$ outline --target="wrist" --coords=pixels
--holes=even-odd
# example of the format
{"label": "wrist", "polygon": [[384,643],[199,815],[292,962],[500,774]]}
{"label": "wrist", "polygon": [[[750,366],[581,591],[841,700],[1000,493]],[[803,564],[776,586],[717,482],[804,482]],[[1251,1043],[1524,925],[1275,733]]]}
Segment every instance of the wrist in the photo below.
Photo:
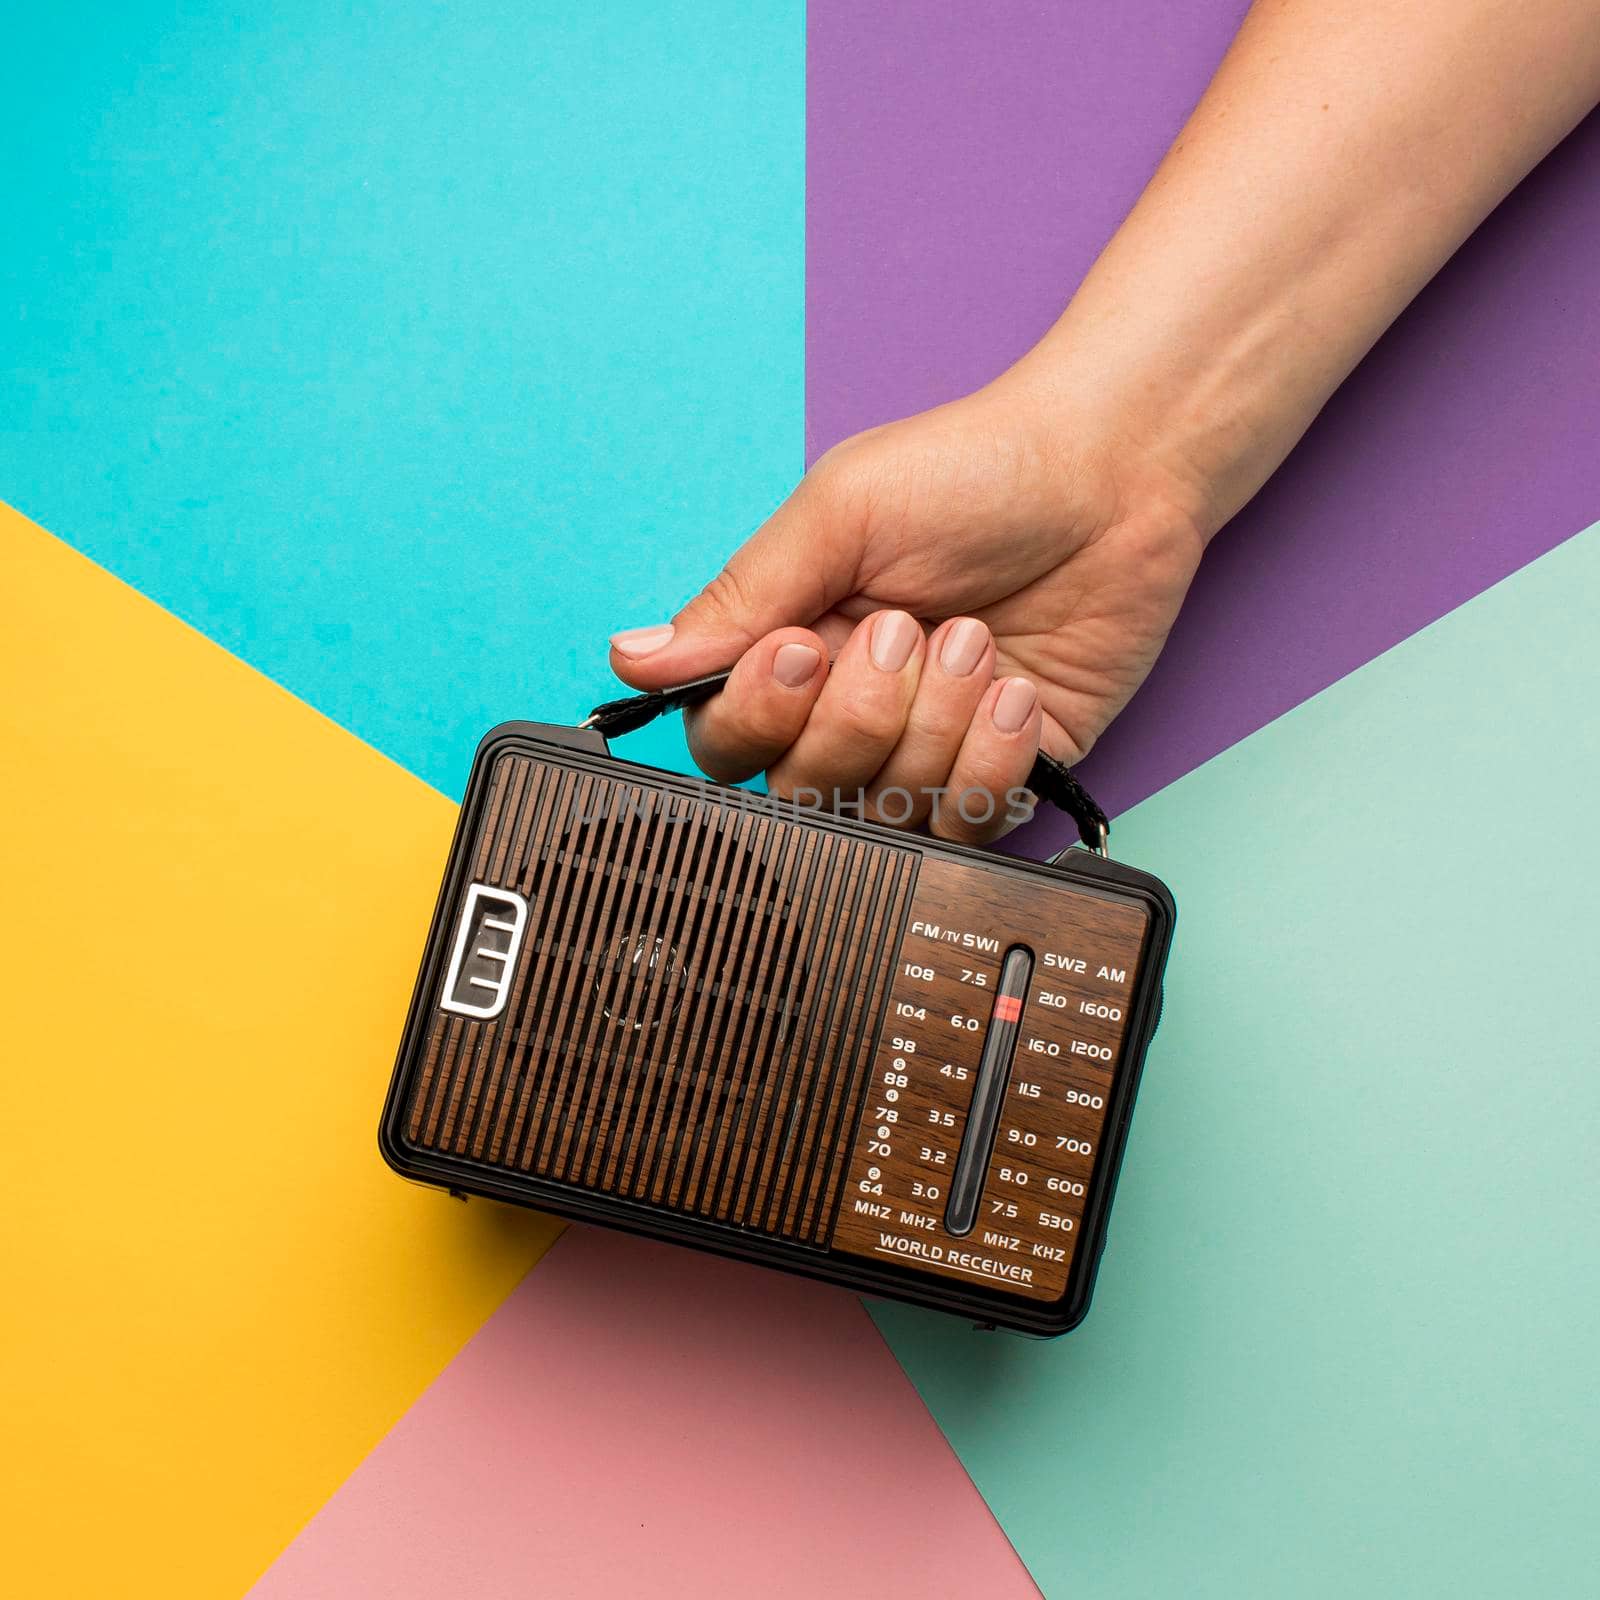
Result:
{"label": "wrist", "polygon": [[1064,340],[1059,345],[1047,341],[972,398],[1011,417],[1013,435],[1031,439],[1045,498],[1063,508],[1063,526],[1082,538],[1086,521],[1096,533],[1134,523],[1172,547],[1173,556],[1196,563],[1225,518],[1219,512],[1213,452],[1183,424],[1182,416],[1126,371],[1116,380],[1102,364],[1098,381],[1092,380],[1093,346]]}
{"label": "wrist", "polygon": [[1210,541],[1273,472],[1305,423],[1285,427],[1289,397],[1280,391],[1275,370],[1284,341],[1283,319],[1265,311],[1200,329],[1191,314],[1135,327],[1132,316],[1108,316],[1074,302],[1054,328],[1002,381],[1021,390],[1045,427],[1104,458],[1131,504],[1162,504],[1189,523],[1202,546]]}

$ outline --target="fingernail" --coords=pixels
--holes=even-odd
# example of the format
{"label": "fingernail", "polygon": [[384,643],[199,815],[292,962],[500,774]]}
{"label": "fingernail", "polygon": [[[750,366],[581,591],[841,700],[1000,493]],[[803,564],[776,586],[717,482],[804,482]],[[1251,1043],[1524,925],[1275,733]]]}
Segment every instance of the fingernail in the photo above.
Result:
{"label": "fingernail", "polygon": [[661,624],[619,632],[610,637],[610,645],[619,653],[631,659],[641,658],[663,647],[672,640],[675,630],[671,624]]}
{"label": "fingernail", "polygon": [[1005,681],[996,699],[992,715],[996,727],[1003,733],[1014,733],[1022,729],[1033,713],[1038,697],[1034,685],[1026,678],[1012,678]]}
{"label": "fingernail", "polygon": [[781,646],[775,654],[772,669],[773,676],[779,683],[792,688],[800,687],[808,683],[814,674],[820,659],[820,653],[813,647],[791,642]]}
{"label": "fingernail", "polygon": [[944,671],[955,676],[965,676],[975,668],[987,644],[989,630],[980,622],[971,618],[958,621],[948,633],[941,647],[940,664]]}
{"label": "fingernail", "polygon": [[905,666],[920,635],[920,629],[912,617],[901,611],[884,612],[873,622],[870,654],[875,665],[884,671],[897,672]]}

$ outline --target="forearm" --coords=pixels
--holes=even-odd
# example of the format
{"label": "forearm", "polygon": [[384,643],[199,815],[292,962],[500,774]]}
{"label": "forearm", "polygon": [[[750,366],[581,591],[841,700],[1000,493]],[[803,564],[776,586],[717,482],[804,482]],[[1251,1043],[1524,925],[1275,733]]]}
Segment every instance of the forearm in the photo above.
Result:
{"label": "forearm", "polygon": [[1503,196],[1600,99],[1600,0],[1259,0],[1177,143],[1055,327],[1004,382],[1026,386],[1049,412],[1068,418],[1099,416],[1126,452],[1190,502],[1184,507],[1207,538],[1251,497],[1297,441],[1329,396],[1400,311]]}

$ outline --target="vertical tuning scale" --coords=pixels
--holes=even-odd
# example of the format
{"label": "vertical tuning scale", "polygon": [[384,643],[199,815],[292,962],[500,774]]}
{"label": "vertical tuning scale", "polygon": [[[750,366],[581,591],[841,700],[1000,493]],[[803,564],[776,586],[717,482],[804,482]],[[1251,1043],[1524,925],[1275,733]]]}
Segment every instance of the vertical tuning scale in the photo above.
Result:
{"label": "vertical tuning scale", "polygon": [[1148,906],[1012,870],[929,855],[922,862],[890,993],[886,1027],[874,1059],[871,1104],[859,1130],[834,1247],[930,1272],[1004,1287],[1031,1300],[1060,1299],[1082,1248],[1096,1176],[1120,1146],[1118,1072],[1139,993],[1140,967],[1152,915]]}

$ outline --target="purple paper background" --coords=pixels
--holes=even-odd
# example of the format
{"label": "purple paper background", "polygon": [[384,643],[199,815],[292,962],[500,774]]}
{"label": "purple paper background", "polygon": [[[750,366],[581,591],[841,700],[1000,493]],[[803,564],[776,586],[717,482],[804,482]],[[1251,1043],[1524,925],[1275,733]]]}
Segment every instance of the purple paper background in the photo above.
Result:
{"label": "purple paper background", "polygon": [[[1600,115],[1590,118],[1482,227],[1355,372],[1272,482],[1214,543],[1164,655],[1148,683],[1080,770],[1111,813],[1127,808],[1600,517]],[[1210,77],[1246,7],[1241,0],[1196,5],[1133,0],[1118,5],[812,0],[809,16],[807,170],[807,460],[854,430],[946,400],[985,381],[1047,329],[1133,201]],[[1055,818],[1034,828],[1028,851],[1066,839],[1067,825]]]}

